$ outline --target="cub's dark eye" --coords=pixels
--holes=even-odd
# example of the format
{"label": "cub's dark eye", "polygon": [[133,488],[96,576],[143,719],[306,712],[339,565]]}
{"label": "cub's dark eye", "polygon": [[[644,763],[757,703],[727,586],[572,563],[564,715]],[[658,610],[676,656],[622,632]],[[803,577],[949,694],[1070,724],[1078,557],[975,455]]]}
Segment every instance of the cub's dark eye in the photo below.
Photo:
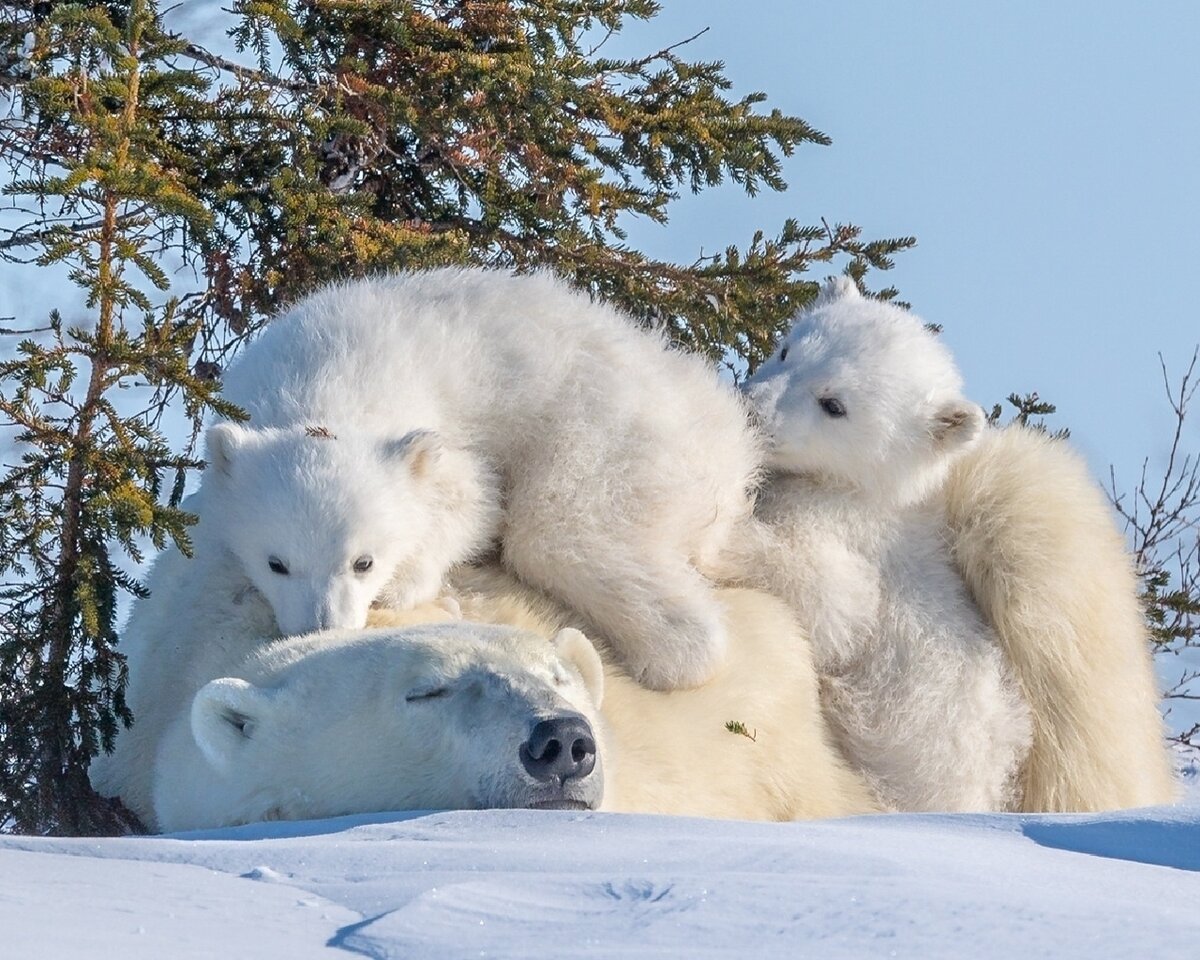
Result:
{"label": "cub's dark eye", "polygon": [[832,397],[823,397],[818,400],[819,405],[824,412],[831,417],[836,418],[840,418],[846,416],[847,411],[842,402],[836,398]]}
{"label": "cub's dark eye", "polygon": [[789,349],[786,345],[781,349],[779,358],[781,362],[785,362],[789,351]]}
{"label": "cub's dark eye", "polygon": [[355,560],[352,566],[355,573],[362,574],[370,571],[373,566],[373,558],[369,556],[361,556]]}
{"label": "cub's dark eye", "polygon": [[449,693],[448,689],[444,687],[413,690],[405,696],[405,702],[416,702],[436,699],[444,697]]}
{"label": "cub's dark eye", "polygon": [[268,565],[271,571],[280,575],[289,575],[289,570],[286,564],[282,562],[279,558],[272,556],[268,560]]}

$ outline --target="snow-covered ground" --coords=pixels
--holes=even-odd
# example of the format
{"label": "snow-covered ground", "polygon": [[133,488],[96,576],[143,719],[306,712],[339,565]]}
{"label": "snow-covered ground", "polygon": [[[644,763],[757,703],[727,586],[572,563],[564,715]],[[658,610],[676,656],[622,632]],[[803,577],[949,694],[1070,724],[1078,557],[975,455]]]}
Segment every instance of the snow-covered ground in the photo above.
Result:
{"label": "snow-covered ground", "polygon": [[835,958],[1193,958],[1200,949],[1200,795],[1193,772],[1188,800],[1175,807],[1088,816],[883,816],[788,824],[707,821],[684,818],[520,811],[385,814],[306,823],[277,823],[172,837],[77,840],[0,837],[0,957],[184,960],[195,957],[303,959],[354,954],[375,958],[744,957]]}

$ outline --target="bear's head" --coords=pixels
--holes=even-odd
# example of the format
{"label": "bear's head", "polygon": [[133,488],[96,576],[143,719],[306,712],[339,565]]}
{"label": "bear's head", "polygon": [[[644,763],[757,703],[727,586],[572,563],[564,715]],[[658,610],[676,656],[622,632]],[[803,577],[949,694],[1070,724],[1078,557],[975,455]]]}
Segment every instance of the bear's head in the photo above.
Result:
{"label": "bear's head", "polygon": [[389,810],[511,808],[596,809],[604,795],[598,712],[603,693],[603,668],[593,646],[578,630],[562,630],[553,641],[510,627],[460,623],[312,635],[282,640],[259,650],[235,676],[206,684],[164,736],[156,761],[153,797],[158,829],[168,831],[232,825],[269,819],[309,819]]}
{"label": "bear's head", "polygon": [[270,604],[282,635],[295,635],[317,630],[364,627],[371,603],[386,591],[402,606],[429,600],[436,593],[446,568],[487,546],[494,534],[498,499],[489,474],[473,455],[451,446],[431,431],[414,431],[393,440],[312,426],[254,429],[222,423],[209,429],[202,519],[241,565],[246,576]]}
{"label": "bear's head", "polygon": [[767,465],[780,472],[812,475],[845,484],[891,503],[911,503],[923,498],[941,483],[953,459],[974,444],[985,424],[982,410],[962,396],[962,381],[950,351],[916,316],[894,305],[862,296],[853,281],[842,276],[826,285],[813,305],[801,313],[777,350],[748,379],[744,387],[772,443]]}

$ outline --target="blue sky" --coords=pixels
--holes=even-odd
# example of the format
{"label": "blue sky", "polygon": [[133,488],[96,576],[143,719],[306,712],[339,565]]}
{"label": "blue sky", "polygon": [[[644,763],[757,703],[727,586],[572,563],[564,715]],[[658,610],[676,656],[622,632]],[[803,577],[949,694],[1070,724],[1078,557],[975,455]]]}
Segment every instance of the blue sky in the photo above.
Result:
{"label": "blue sky", "polygon": [[[694,59],[724,59],[737,93],[765,90],[771,105],[801,116],[834,138],[832,147],[804,147],[786,163],[790,191],[750,199],[731,187],[682,199],[668,227],[636,226],[630,240],[648,251],[690,261],[699,250],[746,242],[757,226],[772,232],[787,216],[855,222],[870,236],[916,235],[920,246],[901,256],[890,278],[926,320],[942,324],[975,399],[987,406],[1014,391],[1037,391],[1060,407],[1055,422],[1069,427],[1099,475],[1112,463],[1131,482],[1144,457],[1164,454],[1172,425],[1160,384],[1157,353],[1180,370],[1200,339],[1200,314],[1190,294],[1200,208],[1197,163],[1200,147],[1200,4],[1087,2],[788,2],[784,0],[667,0],[661,17],[625,31],[615,49],[647,52],[711,27],[684,51]],[[1191,450],[1200,447],[1200,409],[1189,433]]]}

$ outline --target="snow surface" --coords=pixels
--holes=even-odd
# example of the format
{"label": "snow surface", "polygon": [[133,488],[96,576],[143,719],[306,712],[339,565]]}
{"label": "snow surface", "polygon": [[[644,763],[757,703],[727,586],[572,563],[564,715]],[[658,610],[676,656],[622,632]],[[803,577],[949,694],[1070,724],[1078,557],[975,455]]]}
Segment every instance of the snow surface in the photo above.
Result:
{"label": "snow surface", "polygon": [[527,811],[466,811],[369,815],[313,822],[275,823],[167,837],[77,840],[0,837],[0,955],[45,958],[298,958],[360,955],[373,958],[742,957],[1055,958],[1196,957],[1200,938],[1200,796],[1193,787],[1191,800],[1178,806],[1098,815],[895,815],[783,824],[604,814]]}

